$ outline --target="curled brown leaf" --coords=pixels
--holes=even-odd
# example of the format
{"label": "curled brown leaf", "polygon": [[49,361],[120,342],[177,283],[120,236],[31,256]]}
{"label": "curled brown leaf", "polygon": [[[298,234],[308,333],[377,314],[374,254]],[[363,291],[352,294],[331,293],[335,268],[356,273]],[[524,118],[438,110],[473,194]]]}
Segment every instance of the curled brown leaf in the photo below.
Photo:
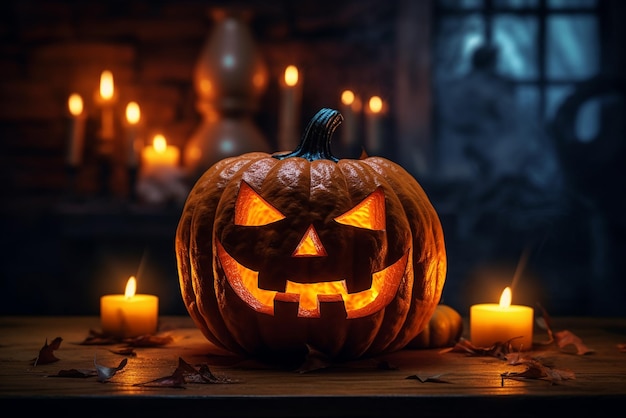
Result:
{"label": "curled brown leaf", "polygon": [[38,355],[33,361],[33,366],[37,366],[39,364],[48,364],[53,363],[60,360],[54,355],[54,351],[60,348],[60,345],[62,341],[62,337],[56,337],[49,345],[47,338],[43,346],[40,350]]}
{"label": "curled brown leaf", "polygon": [[196,383],[203,384],[214,383],[218,384],[227,383],[237,383],[238,381],[227,377],[214,375],[207,364],[203,364],[197,369],[179,356],[179,361],[178,366],[174,372],[170,375],[159,378],[146,382],[134,384],[135,386],[152,387],[184,388],[185,383]]}
{"label": "curled brown leaf", "polygon": [[551,368],[535,359],[528,358],[514,364],[526,365],[526,369],[521,372],[506,372],[501,374],[501,385],[504,386],[504,381],[507,379],[512,379],[521,380],[526,379],[545,380],[554,384],[561,381],[575,379],[575,373],[569,370]]}

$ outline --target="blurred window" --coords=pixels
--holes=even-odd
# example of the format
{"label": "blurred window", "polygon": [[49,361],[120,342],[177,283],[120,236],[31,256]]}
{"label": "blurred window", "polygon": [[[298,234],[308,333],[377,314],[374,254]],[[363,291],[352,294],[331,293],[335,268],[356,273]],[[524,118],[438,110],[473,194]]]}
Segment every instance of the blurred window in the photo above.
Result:
{"label": "blurred window", "polygon": [[[511,80],[515,85],[517,105],[528,115],[532,115],[539,123],[547,122],[554,116],[554,112],[578,83],[598,75],[600,71],[600,39],[598,18],[602,2],[598,0],[436,0],[435,5],[435,44],[434,77],[436,89],[467,73],[471,67],[472,54],[480,45],[492,45],[498,49],[498,63],[497,72]],[[599,125],[599,103],[589,105],[585,111],[582,137],[589,136]]]}

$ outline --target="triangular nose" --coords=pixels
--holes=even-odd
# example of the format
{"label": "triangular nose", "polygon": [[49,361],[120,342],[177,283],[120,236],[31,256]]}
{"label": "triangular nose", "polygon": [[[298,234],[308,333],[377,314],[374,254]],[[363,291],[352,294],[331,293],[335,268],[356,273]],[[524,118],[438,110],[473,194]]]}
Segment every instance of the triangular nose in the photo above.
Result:
{"label": "triangular nose", "polygon": [[311,224],[300,241],[292,255],[294,257],[307,257],[326,256],[327,254],[325,249],[313,225]]}

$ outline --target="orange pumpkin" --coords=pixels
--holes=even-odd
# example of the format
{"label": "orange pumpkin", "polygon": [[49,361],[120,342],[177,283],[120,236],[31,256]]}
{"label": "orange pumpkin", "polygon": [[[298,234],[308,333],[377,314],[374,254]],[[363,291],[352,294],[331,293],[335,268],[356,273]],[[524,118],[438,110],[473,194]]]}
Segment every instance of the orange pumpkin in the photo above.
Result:
{"label": "orange pumpkin", "polygon": [[442,228],[437,213],[419,183],[400,166],[385,158],[337,159],[330,152],[331,136],[343,118],[336,110],[322,109],[311,120],[296,151],[288,153],[249,153],[219,161],[204,173],[189,193],[177,228],[175,245],[181,293],[190,316],[209,341],[232,352],[273,361],[301,356],[312,348],[336,360],[349,360],[401,349],[425,327],[439,300],[444,283],[447,265]]}
{"label": "orange pumpkin", "polygon": [[461,337],[463,330],[463,320],[460,314],[453,308],[447,305],[439,304],[436,308],[427,325],[414,339],[409,342],[406,348],[415,348],[419,349],[438,348],[453,346]]}

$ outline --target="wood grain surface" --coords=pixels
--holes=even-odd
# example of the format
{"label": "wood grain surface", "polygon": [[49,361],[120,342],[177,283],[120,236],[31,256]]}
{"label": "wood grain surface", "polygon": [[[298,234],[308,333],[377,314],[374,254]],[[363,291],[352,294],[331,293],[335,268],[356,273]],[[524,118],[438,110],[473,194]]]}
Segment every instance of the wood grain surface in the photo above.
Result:
{"label": "wood grain surface", "polygon": [[[304,372],[276,367],[224,353],[208,342],[187,317],[161,317],[159,336],[171,337],[171,343],[157,347],[135,347],[133,357],[113,353],[125,345],[83,345],[91,330],[99,330],[99,319],[95,317],[0,317],[0,405],[46,411],[63,410],[65,416],[136,416],[138,411],[145,417],[178,415],[199,416],[467,416],[545,416],[572,410],[579,416],[587,412],[602,415],[609,408],[626,406],[626,353],[619,350],[619,344],[626,343],[626,318],[554,318],[553,329],[573,331],[594,353],[578,356],[572,346],[560,349],[554,344],[546,345],[538,344],[547,340],[546,332],[536,328],[534,349],[526,354],[555,369],[573,372],[575,378],[556,382],[543,379],[502,380],[501,373],[524,371],[525,366],[513,365],[495,357],[473,356],[457,352],[443,352],[439,349],[405,350],[376,358],[341,364],[326,364],[321,368]],[[179,387],[147,387],[140,384],[171,375],[179,365],[179,359],[196,367],[207,365],[215,376],[231,379],[234,383],[220,384],[186,383]],[[63,370],[95,370],[95,364],[116,367],[125,357],[128,364],[108,380],[100,381],[96,377],[76,378],[53,377]],[[62,337],[61,345],[54,353],[59,360],[53,363],[32,365],[41,348],[57,337]]]}

